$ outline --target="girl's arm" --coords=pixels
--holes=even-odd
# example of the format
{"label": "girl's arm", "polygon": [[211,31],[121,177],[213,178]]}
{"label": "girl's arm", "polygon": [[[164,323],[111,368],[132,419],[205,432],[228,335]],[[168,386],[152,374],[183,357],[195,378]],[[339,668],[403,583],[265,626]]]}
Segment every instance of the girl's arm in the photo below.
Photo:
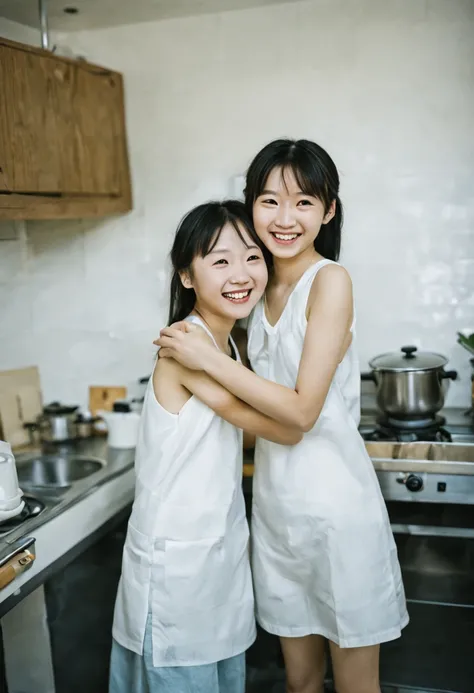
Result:
{"label": "girl's arm", "polygon": [[305,432],[311,430],[320,415],[335,372],[351,341],[350,330],[353,312],[352,283],[345,269],[337,265],[328,265],[320,270],[314,280],[308,302],[307,318],[308,322],[295,391],[260,377],[220,352],[209,349],[196,330],[191,330],[187,334],[176,328],[166,328],[157,343],[164,348],[161,355],[172,357],[191,368],[202,369],[236,396],[272,419]]}
{"label": "girl's arm", "polygon": [[[251,370],[251,366],[249,362],[247,351],[247,330],[239,326],[235,326],[232,331],[232,336],[237,347],[243,364]],[[255,448],[256,440],[256,436],[244,430],[243,435],[243,446],[244,450],[249,450]]]}
{"label": "girl's arm", "polygon": [[[169,359],[163,359],[156,368],[153,382],[155,395],[159,402],[163,403],[163,385],[166,390],[166,398],[170,402],[170,389],[178,392],[176,399],[178,411],[191,393],[208,406],[219,416],[252,436],[258,436],[282,445],[293,445],[301,441],[302,435],[296,427],[286,426],[253,409],[252,407],[240,400],[202,371],[190,370],[173,360]],[[179,395],[179,389],[183,390],[189,394]],[[216,351],[215,346],[210,347]]]}

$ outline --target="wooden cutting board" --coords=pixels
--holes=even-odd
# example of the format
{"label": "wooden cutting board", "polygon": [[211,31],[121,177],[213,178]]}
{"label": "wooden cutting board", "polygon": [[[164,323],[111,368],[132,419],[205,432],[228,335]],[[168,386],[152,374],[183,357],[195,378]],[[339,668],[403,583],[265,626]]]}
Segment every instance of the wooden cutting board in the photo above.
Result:
{"label": "wooden cutting board", "polygon": [[28,432],[24,427],[24,423],[34,421],[41,412],[43,407],[39,371],[36,366],[6,371],[0,371],[0,438],[9,441],[13,448],[29,444]]}
{"label": "wooden cutting board", "polygon": [[89,386],[89,410],[92,416],[96,416],[98,411],[102,410],[107,411],[112,411],[114,402],[118,400],[126,399],[127,395],[127,388],[123,386]]}

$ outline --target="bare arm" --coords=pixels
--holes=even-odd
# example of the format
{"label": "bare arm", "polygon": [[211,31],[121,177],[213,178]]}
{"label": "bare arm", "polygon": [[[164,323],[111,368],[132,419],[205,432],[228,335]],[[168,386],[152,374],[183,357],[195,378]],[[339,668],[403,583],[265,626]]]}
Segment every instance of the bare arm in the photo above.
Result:
{"label": "bare arm", "polygon": [[[239,398],[273,419],[303,431],[310,430],[319,417],[336,370],[351,341],[350,328],[352,320],[352,285],[349,275],[341,266],[329,265],[320,270],[315,278],[308,303],[308,323],[296,386],[294,390],[261,378],[222,353],[213,353],[208,349],[198,346],[199,337],[192,333],[186,334],[172,328],[163,331],[159,344],[166,348],[167,355],[185,362],[191,367],[202,368],[214,379]],[[173,336],[166,339],[167,334]]]}
{"label": "bare arm", "polygon": [[249,405],[240,400],[204,372],[188,369],[174,361],[167,359],[157,365],[162,372],[154,380],[155,395],[162,404],[162,394],[159,389],[165,383],[169,394],[169,387],[172,383],[187,392],[177,409],[181,407],[185,400],[189,398],[189,393],[194,395],[223,419],[243,430],[252,436],[258,436],[282,445],[294,445],[301,440],[303,434],[294,427],[284,425],[255,410]]}
{"label": "bare arm", "polygon": [[[251,369],[251,366],[249,362],[247,351],[247,331],[243,328],[236,325],[232,331],[232,336],[238,349],[242,362],[247,368]],[[243,435],[243,446],[244,450],[249,450],[255,448],[256,436],[244,430]]]}

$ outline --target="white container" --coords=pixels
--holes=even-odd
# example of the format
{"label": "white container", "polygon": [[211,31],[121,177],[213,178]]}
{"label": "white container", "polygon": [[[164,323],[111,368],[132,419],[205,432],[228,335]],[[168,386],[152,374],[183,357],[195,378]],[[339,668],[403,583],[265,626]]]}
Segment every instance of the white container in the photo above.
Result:
{"label": "white container", "polygon": [[18,480],[14,456],[13,456],[10,444],[4,441],[0,441],[0,513],[8,512],[9,516],[13,516],[16,509],[19,514],[25,505],[22,499],[23,493],[18,485]]}
{"label": "white container", "polygon": [[98,414],[106,423],[108,431],[108,446],[112,448],[123,449],[135,448],[137,443],[140,418],[139,414],[130,410],[130,406],[125,403],[117,402],[113,405],[115,410],[111,412],[105,411],[99,411]]}

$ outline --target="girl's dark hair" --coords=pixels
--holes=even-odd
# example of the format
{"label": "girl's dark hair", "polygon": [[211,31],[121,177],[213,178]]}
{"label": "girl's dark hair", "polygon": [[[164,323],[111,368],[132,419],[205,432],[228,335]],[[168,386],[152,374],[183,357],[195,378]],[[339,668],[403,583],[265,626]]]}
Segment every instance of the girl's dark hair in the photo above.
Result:
{"label": "girl's dark hair", "polygon": [[240,228],[245,230],[251,238],[262,250],[267,260],[268,253],[254,230],[251,216],[243,203],[237,200],[225,200],[221,202],[213,201],[199,205],[186,214],[179,224],[171,250],[172,274],[170,293],[170,304],[168,324],[182,320],[188,316],[194,308],[196,297],[194,290],[185,288],[181,282],[180,273],[184,271],[190,272],[192,262],[196,256],[204,257],[212,251],[218,241],[221,232],[224,226],[229,223],[233,226],[245,246],[249,246]]}
{"label": "girl's dark hair", "polygon": [[343,218],[343,210],[339,195],[339,177],[337,169],[332,159],[324,149],[314,142],[307,140],[278,139],[265,146],[255,157],[249,167],[246,178],[245,199],[247,208],[251,214],[254,202],[262,193],[269,175],[275,168],[281,168],[283,176],[288,169],[292,172],[303,193],[320,199],[327,214],[332,200],[336,201],[335,216],[326,224],[321,226],[320,232],[314,242],[315,250],[328,259],[335,260],[339,259]]}

